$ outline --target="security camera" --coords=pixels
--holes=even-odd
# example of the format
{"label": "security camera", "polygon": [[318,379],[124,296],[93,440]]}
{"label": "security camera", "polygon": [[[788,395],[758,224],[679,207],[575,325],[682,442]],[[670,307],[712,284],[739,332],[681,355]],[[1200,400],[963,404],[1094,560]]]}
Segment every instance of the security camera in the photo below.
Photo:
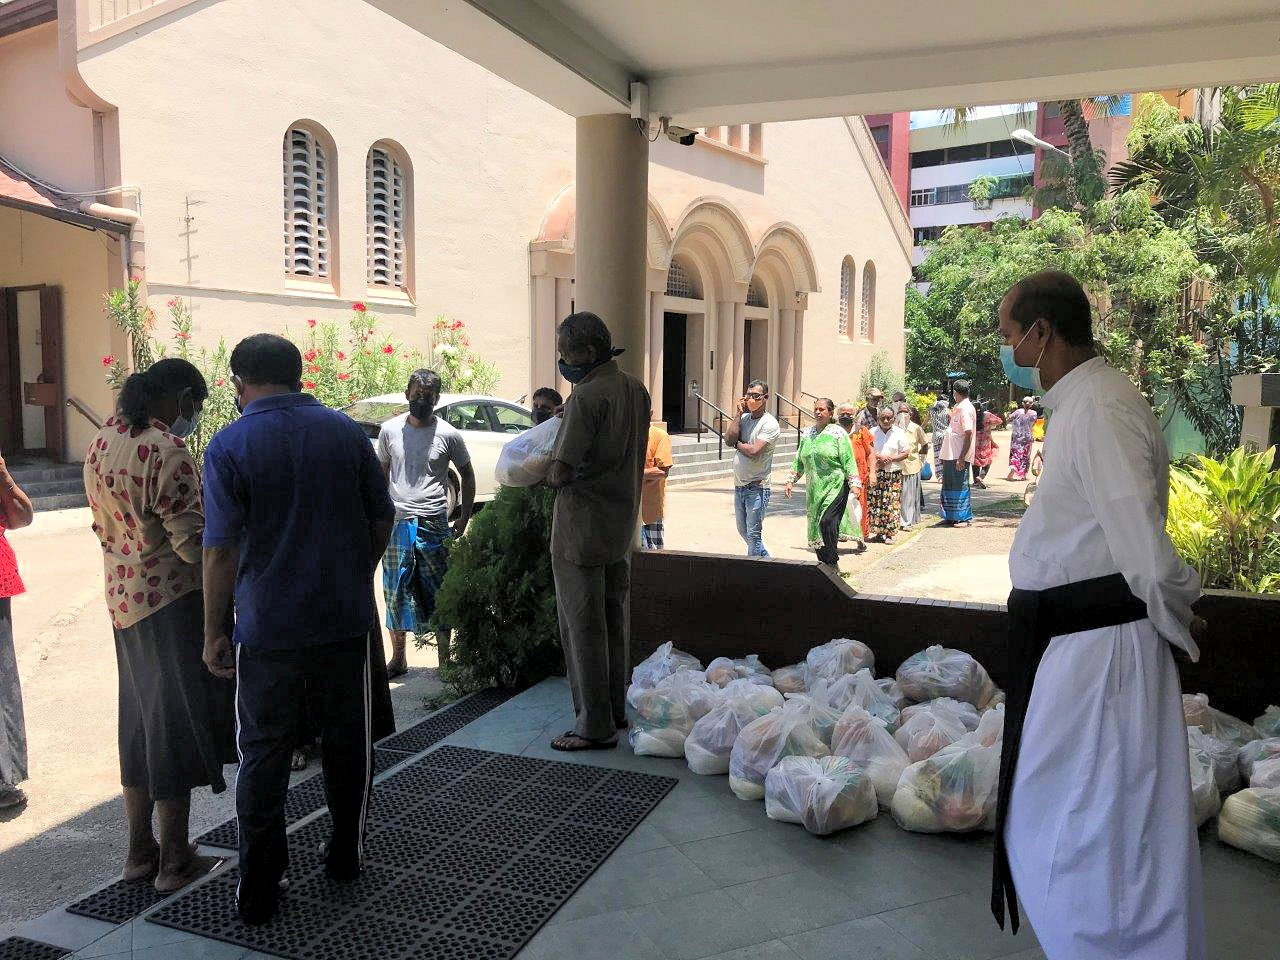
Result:
{"label": "security camera", "polygon": [[660,118],[662,131],[671,141],[688,147],[694,143],[697,135],[696,131],[671,124],[669,116]]}

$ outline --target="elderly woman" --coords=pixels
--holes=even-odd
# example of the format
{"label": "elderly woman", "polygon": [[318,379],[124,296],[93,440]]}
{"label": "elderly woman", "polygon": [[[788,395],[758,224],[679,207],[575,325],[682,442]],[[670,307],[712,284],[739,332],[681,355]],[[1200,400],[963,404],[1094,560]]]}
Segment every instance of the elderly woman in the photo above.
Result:
{"label": "elderly woman", "polygon": [[[183,439],[193,433],[208,391],[201,373],[186,360],[171,357],[129,377],[120,391],[117,413],[101,429],[88,449],[84,471],[85,486],[105,561],[105,591],[113,628],[119,675],[118,753],[130,842],[123,876],[128,879],[152,878],[158,893],[176,891],[210,870],[217,861],[196,855],[188,838],[190,790],[209,785],[217,793],[225,789],[222,764],[234,760],[232,682],[215,678],[203,665],[202,498],[197,469]],[[159,842],[153,832],[153,814],[158,826]]]}
{"label": "elderly woman", "polygon": [[27,778],[27,749],[24,716],[11,619],[11,598],[24,592],[25,588],[19,574],[15,554],[5,535],[6,530],[29,526],[33,519],[33,510],[30,500],[10,474],[4,461],[0,457],[0,811],[16,808],[27,802],[26,794],[17,785]]}
{"label": "elderly woman", "polygon": [[941,483],[942,469],[941,448],[945,437],[949,429],[951,416],[950,405],[945,395],[939,395],[930,411],[933,455],[934,459],[933,469],[935,478]]}
{"label": "elderly woman", "polygon": [[871,539],[891,545],[902,521],[903,464],[911,453],[912,445],[906,434],[896,424],[896,411],[887,405],[878,410],[878,425],[873,432],[878,468],[876,481],[868,495]]}
{"label": "elderly woman", "polygon": [[1034,398],[1030,396],[1022,398],[1021,406],[1011,414],[1008,421],[1011,428],[1008,480],[1025,480],[1029,466],[1031,449],[1033,444],[1033,432],[1039,413],[1033,408]]}
{"label": "elderly woman", "polygon": [[784,497],[791,498],[795,481],[803,477],[806,483],[808,536],[810,546],[815,549],[819,562],[832,567],[838,564],[837,546],[840,526],[845,514],[850,490],[859,482],[857,467],[848,433],[834,422],[835,410],[833,400],[821,398],[814,402],[813,413],[815,423],[803,437],[784,490]]}
{"label": "elderly woman", "polygon": [[903,484],[901,494],[901,527],[909,531],[920,521],[923,508],[922,472],[930,447],[929,437],[924,433],[918,409],[904,401],[899,407],[899,420],[906,418],[906,428],[900,427],[909,441],[909,454],[902,464]]}
{"label": "elderly woman", "polygon": [[873,434],[857,420],[857,407],[850,400],[839,405],[837,416],[839,426],[848,433],[858,469],[859,481],[856,499],[851,496],[839,533],[840,541],[854,541],[859,554],[865,550],[865,540],[869,535],[866,495],[876,473],[876,464]]}

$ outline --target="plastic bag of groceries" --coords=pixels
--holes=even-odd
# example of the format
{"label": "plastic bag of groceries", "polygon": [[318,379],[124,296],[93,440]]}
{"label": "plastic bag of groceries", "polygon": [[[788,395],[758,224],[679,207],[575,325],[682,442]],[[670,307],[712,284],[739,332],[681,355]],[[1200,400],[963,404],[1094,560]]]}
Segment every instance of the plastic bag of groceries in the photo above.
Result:
{"label": "plastic bag of groceries", "polygon": [[916,832],[962,832],[994,829],[1001,746],[999,739],[988,746],[975,731],[923,761],[911,765],[904,772],[892,802],[891,810],[895,820],[904,829]]}
{"label": "plastic bag of groceries", "polygon": [[843,674],[853,674],[864,668],[874,668],[874,654],[866,644],[856,640],[841,638],[813,648],[807,653],[805,677],[808,686],[818,679],[833,681]]}
{"label": "plastic bag of groceries", "polygon": [[961,722],[944,712],[920,711],[903,720],[894,734],[895,739],[908,755],[912,763],[923,761],[959,740],[969,732]]}
{"label": "plastic bag of groceries", "polygon": [[883,677],[875,681],[888,700],[900,710],[910,703],[902,692],[901,686],[895,677]]}
{"label": "plastic bag of groceries", "polygon": [[1183,694],[1184,718],[1188,726],[1196,726],[1212,737],[1230,742],[1239,749],[1254,740],[1259,738],[1259,734],[1252,725],[1212,707],[1206,694]]}
{"label": "plastic bag of groceries", "polygon": [[1192,726],[1187,728],[1189,745],[1194,749],[1201,750],[1210,758],[1218,790],[1224,795],[1233,792],[1242,786],[1239,765],[1239,750],[1231,742],[1211,736],[1198,727]]}
{"label": "plastic bag of groceries", "polygon": [[1252,741],[1240,750],[1239,754],[1238,763],[1242,779],[1247,782],[1252,775],[1254,765],[1259,761],[1272,757],[1280,756],[1280,737],[1269,738]]}
{"label": "plastic bag of groceries", "polygon": [[864,668],[855,674],[845,675],[828,685],[831,704],[843,711],[851,705],[859,706],[872,715],[882,718],[890,730],[896,729],[900,716],[900,710],[872,676],[869,669]]}
{"label": "plastic bag of groceries", "polygon": [[1280,706],[1270,705],[1254,722],[1254,726],[1261,738],[1280,738]]}
{"label": "plastic bag of groceries", "polygon": [[1249,788],[1225,798],[1218,822],[1219,839],[1223,842],[1272,861],[1280,862],[1280,790]]}
{"label": "plastic bag of groceries", "polygon": [[688,766],[695,773],[702,775],[719,775],[728,773],[732,749],[742,728],[754,720],[783,705],[783,695],[771,686],[765,686],[746,679],[730,681],[724,689],[721,701],[695,723],[685,741],[684,750]]}
{"label": "plastic bag of groceries", "polygon": [[696,657],[674,648],[672,642],[666,642],[658,647],[651,655],[635,667],[632,674],[631,688],[652,688],[661,680],[681,670],[702,670],[702,664]]}
{"label": "plastic bag of groceries", "polygon": [[808,690],[801,694],[791,694],[786,697],[787,701],[804,704],[809,711],[810,721],[824,742],[829,744],[835,726],[843,710],[833,704],[831,686],[826,680],[818,679],[809,684]]}
{"label": "plastic bag of groceries", "polygon": [[772,672],[761,663],[758,655],[752,654],[742,659],[734,659],[722,657],[711,660],[706,669],[706,679],[717,686],[724,687],[734,679],[748,679],[759,684],[772,685]]}
{"label": "plastic bag of groceries", "polygon": [[980,743],[987,746],[999,744],[1003,737],[1005,718],[1005,708],[1002,702],[984,711],[974,733]]}
{"label": "plastic bag of groceries", "polygon": [[1219,813],[1221,806],[1221,799],[1213,773],[1212,760],[1204,750],[1189,742],[1188,747],[1193,807],[1197,828]]}
{"label": "plastic bag of groceries", "polygon": [[767,774],[765,798],[766,813],[770,818],[784,822],[803,824],[810,833],[825,835],[860,824],[875,817],[878,811],[874,789],[866,772],[842,757],[829,756],[820,758],[793,756],[785,758]]}
{"label": "plastic bag of groceries", "polygon": [[729,784],[735,795],[744,800],[763,800],[765,792],[764,786],[767,772],[786,756],[804,756],[819,757],[829,755],[831,751],[812,722],[812,712],[807,702],[789,699],[784,704],[743,727],[730,753]]}
{"label": "plastic bag of groceries", "polygon": [[652,688],[632,688],[628,693],[628,704],[631,720],[629,739],[633,752],[638,756],[683,757],[685,740],[695,723],[715,706],[723,696],[722,690],[705,680],[701,671],[681,670],[665,678]]}
{"label": "plastic bag of groceries", "polygon": [[495,472],[496,481],[503,486],[521,487],[533,486],[544,481],[548,472],[562,419],[558,417],[553,417],[548,420],[522,432],[504,445],[499,455]]}
{"label": "plastic bag of groceries", "polygon": [[1258,789],[1280,789],[1280,757],[1270,757],[1255,763],[1249,781],[1249,786]]}
{"label": "plastic bag of groceries", "polygon": [[934,713],[955,721],[964,727],[966,731],[972,731],[977,729],[981,715],[978,709],[970,703],[946,697],[936,699],[903,707],[900,719],[904,722],[921,712]]}
{"label": "plastic bag of groceries", "polygon": [[921,702],[946,697],[968,702],[979,708],[985,707],[998,691],[985,669],[970,654],[937,645],[933,645],[906,659],[898,669],[896,676],[904,695],[912,702]]}
{"label": "plastic bag of groceries", "polygon": [[801,663],[779,668],[772,672],[772,683],[782,694],[797,693],[805,692],[805,664]]}
{"label": "plastic bag of groceries", "polygon": [[831,747],[832,754],[843,757],[866,771],[871,780],[879,805],[887,809],[890,805],[903,772],[910,763],[907,753],[888,730],[883,719],[873,716],[860,706],[853,704],[847,708],[834,728]]}

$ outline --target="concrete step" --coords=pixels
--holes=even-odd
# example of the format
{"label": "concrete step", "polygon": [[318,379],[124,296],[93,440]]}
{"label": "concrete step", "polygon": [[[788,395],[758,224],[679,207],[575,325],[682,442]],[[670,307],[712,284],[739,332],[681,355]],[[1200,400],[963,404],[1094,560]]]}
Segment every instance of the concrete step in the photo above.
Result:
{"label": "concrete step", "polygon": [[37,465],[27,466],[10,466],[10,473],[25,490],[28,485],[46,482],[69,480],[82,480],[83,472],[83,466],[77,463],[63,464],[42,463]]}
{"label": "concrete step", "polygon": [[73,493],[36,498],[32,498],[32,502],[35,512],[42,513],[67,509],[77,509],[89,506],[88,500],[82,489],[79,493]]}
{"label": "concrete step", "polygon": [[83,480],[79,477],[64,479],[52,479],[29,482],[18,481],[20,486],[34,502],[38,499],[84,493]]}

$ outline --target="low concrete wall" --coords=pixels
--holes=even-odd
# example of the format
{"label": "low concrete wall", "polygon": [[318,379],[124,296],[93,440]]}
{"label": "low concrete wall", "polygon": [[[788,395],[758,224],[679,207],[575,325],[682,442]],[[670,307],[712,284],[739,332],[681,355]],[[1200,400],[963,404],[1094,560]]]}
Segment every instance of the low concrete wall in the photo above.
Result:
{"label": "low concrete wall", "polygon": [[[1007,686],[1006,630],[1007,614],[1004,605],[859,594],[813,561],[753,560],[740,557],[665,551],[636,553],[634,557],[631,612],[632,660],[637,663],[668,639],[701,659],[757,653],[770,668],[800,662],[811,647],[837,637],[851,637],[867,643],[876,654],[876,675],[892,674],[906,657],[933,643],[965,650],[981,662],[1000,686]],[[1215,706],[1251,721],[1267,704],[1280,702],[1280,597],[1211,590],[1196,609],[1210,623],[1199,664],[1179,663],[1184,691],[1207,693]]]}

